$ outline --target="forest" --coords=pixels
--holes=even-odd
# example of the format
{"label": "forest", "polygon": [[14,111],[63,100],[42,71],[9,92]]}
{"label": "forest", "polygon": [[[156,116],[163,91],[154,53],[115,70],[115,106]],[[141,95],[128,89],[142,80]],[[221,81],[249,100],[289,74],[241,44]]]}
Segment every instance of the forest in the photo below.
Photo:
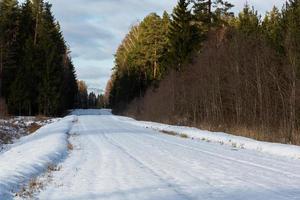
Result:
{"label": "forest", "polygon": [[250,5],[246,4],[242,11],[236,14],[231,11],[234,5],[222,0],[179,0],[172,13],[165,12],[162,16],[152,12],[139,23],[133,26],[120,45],[115,55],[115,64],[111,78],[107,84],[105,98],[116,113],[130,116],[140,119],[180,125],[192,125],[206,130],[221,131],[267,141],[300,144],[300,81],[300,0],[289,0],[280,8],[275,7],[262,16]]}
{"label": "forest", "polygon": [[21,4],[16,0],[0,0],[0,82],[1,114],[6,113],[14,115],[35,115],[40,114],[50,116],[57,116],[63,114],[69,109],[73,108],[78,97],[78,93],[77,80],[69,49],[63,37],[59,24],[52,13],[50,4],[41,0],[27,0]]}

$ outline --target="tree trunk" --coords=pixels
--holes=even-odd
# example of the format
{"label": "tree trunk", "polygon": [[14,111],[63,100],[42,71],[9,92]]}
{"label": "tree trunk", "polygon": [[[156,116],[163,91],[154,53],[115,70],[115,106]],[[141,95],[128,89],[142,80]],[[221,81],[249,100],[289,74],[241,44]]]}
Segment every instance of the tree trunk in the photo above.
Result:
{"label": "tree trunk", "polygon": [[36,46],[37,40],[38,31],[39,19],[40,8],[40,4],[39,3],[36,15],[36,22],[35,26],[34,41],[34,46]]}
{"label": "tree trunk", "polygon": [[2,96],[2,87],[3,73],[3,68],[4,66],[3,61],[4,63],[3,58],[3,46],[1,43],[0,50],[0,99]]}

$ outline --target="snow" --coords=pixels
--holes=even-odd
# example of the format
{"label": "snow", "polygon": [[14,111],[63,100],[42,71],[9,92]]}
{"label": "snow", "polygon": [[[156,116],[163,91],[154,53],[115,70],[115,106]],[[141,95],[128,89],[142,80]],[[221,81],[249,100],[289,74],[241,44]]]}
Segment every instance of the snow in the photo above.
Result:
{"label": "snow", "polygon": [[12,117],[4,118],[0,119],[0,152],[5,150],[8,148],[7,144],[11,144],[12,143],[21,137],[30,134],[30,128],[33,126],[43,126],[47,124],[52,123],[59,120],[59,118],[51,118],[51,119],[39,117],[27,117],[19,116],[17,117]]}
{"label": "snow", "polygon": [[184,134],[193,139],[198,139],[216,143],[223,144],[231,146],[235,148],[253,150],[278,156],[291,157],[291,158],[300,159],[300,147],[295,145],[290,145],[275,143],[265,142],[259,141],[252,139],[239,136],[236,136],[221,132],[214,132],[202,130],[195,128],[180,126],[175,126],[158,123],[153,122],[137,121],[133,120],[129,118],[123,118],[131,124],[160,131],[165,131],[177,133],[179,135]]}
{"label": "snow", "polygon": [[260,152],[244,149],[233,150],[231,146],[217,144],[171,136],[159,133],[156,129],[145,128],[145,123],[128,118],[111,115],[94,115],[96,111],[88,111],[80,110],[77,122],[70,131],[72,136],[69,141],[73,144],[74,149],[62,165],[61,170],[53,173],[53,181],[40,193],[35,195],[39,199],[64,200],[69,199],[142,200],[162,200],[203,199],[208,200],[213,199],[246,200],[250,199],[261,200],[271,199],[276,200],[283,200],[300,199],[300,160],[283,157],[274,156]]}
{"label": "snow", "polygon": [[10,145],[7,151],[0,153],[0,199],[9,199],[13,197],[13,192],[17,191],[33,177],[43,173],[51,163],[56,163],[62,160],[66,156],[67,148],[67,134],[75,117],[76,116],[68,116],[58,122],[44,126],[33,134],[22,138],[14,144]]}
{"label": "snow", "polygon": [[70,113],[73,115],[112,115],[111,113],[111,109],[76,109],[78,110],[74,110]]}
{"label": "snow", "polygon": [[[257,142],[246,138],[230,136],[224,133],[213,133],[192,128],[172,126],[149,122],[139,122],[129,118],[111,115],[109,110],[76,110],[71,113],[77,116],[66,117],[60,121],[45,127],[30,138],[25,138],[11,149],[8,154],[0,154],[0,194],[9,196],[11,189],[15,187],[42,173],[44,168],[50,163],[60,163],[59,171],[53,171],[51,181],[45,183],[44,189],[33,194],[33,199],[66,200],[72,199],[129,200],[230,200],[300,200],[300,160],[294,156],[296,151],[299,147],[267,143],[262,151],[252,148],[248,144]],[[195,139],[171,136],[158,131],[165,130],[188,134]],[[245,148],[235,148],[228,142],[229,138],[238,143],[245,143]],[[279,149],[281,146],[285,153],[266,153],[266,149]],[[67,141],[73,145],[73,149],[67,156]],[[225,146],[217,142],[223,138]],[[202,141],[202,137],[211,137]]]}

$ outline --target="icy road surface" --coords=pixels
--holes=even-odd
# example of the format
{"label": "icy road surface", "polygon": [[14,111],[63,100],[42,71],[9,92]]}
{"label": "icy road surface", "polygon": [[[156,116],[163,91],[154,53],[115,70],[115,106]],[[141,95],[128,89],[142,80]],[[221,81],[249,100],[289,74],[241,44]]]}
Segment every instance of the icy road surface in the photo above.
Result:
{"label": "icy road surface", "polygon": [[228,145],[223,145],[166,135],[153,130],[133,125],[128,118],[119,117],[111,115],[81,115],[79,111],[78,122],[74,124],[71,130],[72,135],[69,140],[74,146],[73,150],[63,163],[60,171],[54,172],[53,179],[37,197],[38,199],[61,200],[87,200],[91,199],[112,200],[209,200],[287,200],[300,199],[300,160],[269,155],[252,150],[241,149],[237,150]]}

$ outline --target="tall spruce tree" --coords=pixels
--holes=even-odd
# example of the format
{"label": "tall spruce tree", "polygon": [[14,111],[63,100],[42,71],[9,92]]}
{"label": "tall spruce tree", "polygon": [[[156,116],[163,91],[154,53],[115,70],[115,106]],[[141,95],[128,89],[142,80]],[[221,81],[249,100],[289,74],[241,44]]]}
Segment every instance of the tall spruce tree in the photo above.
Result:
{"label": "tall spruce tree", "polygon": [[27,0],[21,7],[19,25],[19,33],[17,39],[18,48],[17,49],[17,57],[16,61],[18,66],[17,72],[12,84],[9,88],[8,102],[10,112],[15,114],[24,115],[42,114],[54,116],[62,114],[67,109],[74,107],[75,98],[77,93],[77,87],[75,71],[59,26],[55,20],[51,10],[51,5],[40,0],[31,1]]}
{"label": "tall spruce tree", "polygon": [[200,22],[202,26],[207,26],[208,28],[213,21],[212,3],[212,0],[193,0],[193,11],[196,21]]}
{"label": "tall spruce tree", "polygon": [[66,55],[67,57],[65,58],[64,67],[64,75],[62,87],[63,95],[63,99],[61,105],[63,106],[62,110],[73,109],[76,104],[76,100],[78,95],[78,91],[76,77],[75,69],[71,59],[69,55],[67,53]]}
{"label": "tall spruce tree", "polygon": [[194,22],[197,26],[200,31],[205,35],[212,27],[218,27],[226,25],[233,19],[234,19],[234,13],[230,11],[234,6],[230,3],[228,1],[220,0],[192,0],[193,4],[192,8],[194,18]]}
{"label": "tall spruce tree", "polygon": [[18,45],[17,41],[19,30],[19,13],[18,2],[15,0],[2,0],[0,3],[0,97],[7,97],[8,95],[10,86],[15,77],[16,72],[17,68],[17,57]]}
{"label": "tall spruce tree", "polygon": [[227,1],[221,0],[215,0],[213,3],[214,11],[213,15],[214,23],[217,27],[218,26],[222,25],[227,24],[234,18],[234,13],[230,10],[235,6]]}
{"label": "tall spruce tree", "polygon": [[14,114],[21,115],[34,115],[37,111],[36,104],[38,103],[36,98],[38,94],[37,88],[38,82],[39,84],[36,74],[35,65],[33,64],[35,61],[35,48],[33,44],[33,40],[29,38],[24,45],[24,49],[26,49],[26,54],[21,58],[22,63],[16,75],[16,77],[10,89],[10,94],[8,100],[8,104],[10,112]]}
{"label": "tall spruce tree", "polygon": [[10,112],[21,115],[31,115],[37,113],[37,100],[36,98],[38,94],[37,88],[39,81],[38,70],[36,66],[38,59],[36,59],[36,47],[34,44],[34,22],[33,5],[31,1],[27,0],[23,5],[22,3],[20,14],[19,31],[18,44],[19,42],[18,57],[18,70],[16,76],[10,89],[10,93],[8,97],[8,103]]}
{"label": "tall spruce tree", "polygon": [[260,17],[258,14],[258,12],[252,8],[252,10],[248,4],[246,4],[242,12],[240,14],[239,12],[238,21],[238,30],[240,31],[247,36],[255,34],[260,32],[260,23],[261,25]]}
{"label": "tall spruce tree", "polygon": [[177,5],[174,9],[172,15],[172,19],[170,25],[170,29],[168,37],[170,44],[170,62],[174,65],[177,70],[181,70],[183,66],[189,59],[192,53],[196,48],[200,48],[199,45],[201,39],[199,36],[199,31],[193,22],[193,17],[189,8],[189,1],[183,0],[179,0]]}
{"label": "tall spruce tree", "polygon": [[282,15],[278,8],[277,7],[273,7],[273,9],[265,15],[265,17],[262,23],[262,26],[263,32],[267,40],[271,47],[273,47],[278,53],[283,54],[284,52],[284,25]]}
{"label": "tall spruce tree", "polygon": [[55,22],[54,18],[51,12],[51,5],[46,2],[44,10],[42,14],[43,23],[41,25],[41,31],[38,37],[38,46],[42,54],[44,63],[43,68],[40,69],[41,75],[41,82],[39,90],[39,111],[46,115],[53,115],[61,111],[61,103],[63,95],[62,87],[61,83],[63,82],[64,71],[64,57],[66,50],[65,45],[59,26]]}

